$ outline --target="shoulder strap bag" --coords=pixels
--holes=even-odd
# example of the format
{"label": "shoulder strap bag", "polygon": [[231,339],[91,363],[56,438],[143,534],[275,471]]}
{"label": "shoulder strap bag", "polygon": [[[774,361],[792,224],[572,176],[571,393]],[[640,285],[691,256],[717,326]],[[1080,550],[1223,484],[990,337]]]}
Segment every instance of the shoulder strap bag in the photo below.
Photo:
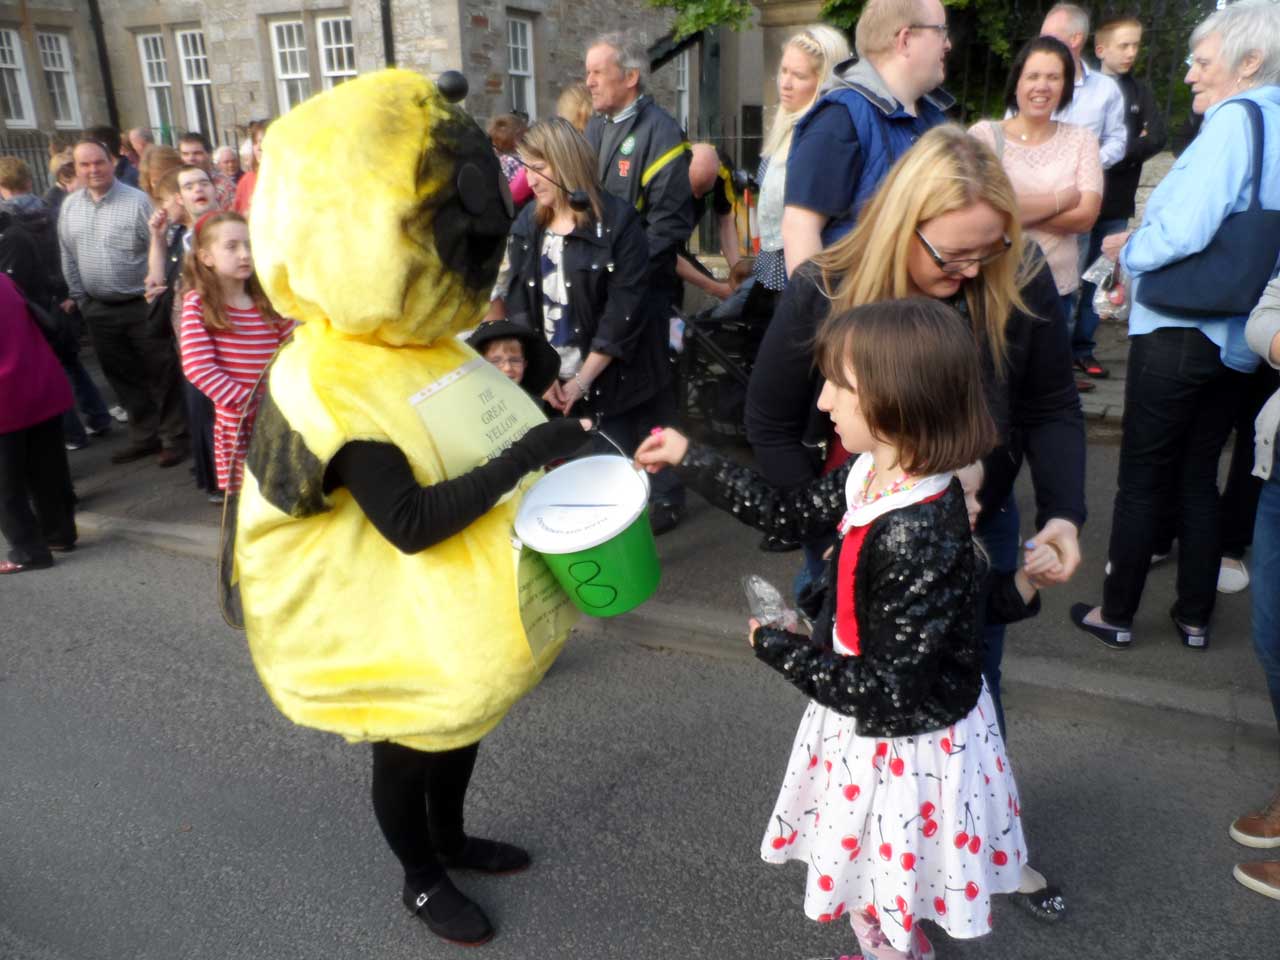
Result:
{"label": "shoulder strap bag", "polygon": [[1204,250],[1138,277],[1134,298],[1141,304],[1171,315],[1192,318],[1217,318],[1248,315],[1257,302],[1275,270],[1280,251],[1280,211],[1262,209],[1260,194],[1263,166],[1264,124],[1260,107],[1248,99],[1237,101],[1249,114],[1253,129],[1252,192],[1249,208],[1226,217]]}

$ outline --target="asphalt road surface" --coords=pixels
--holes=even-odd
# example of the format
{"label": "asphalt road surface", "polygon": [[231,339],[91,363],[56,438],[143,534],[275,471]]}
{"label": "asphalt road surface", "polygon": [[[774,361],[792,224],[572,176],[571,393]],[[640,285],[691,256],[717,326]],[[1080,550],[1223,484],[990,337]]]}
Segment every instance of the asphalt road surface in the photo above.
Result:
{"label": "asphalt road surface", "polygon": [[[381,840],[368,801],[368,748],[293,726],[274,710],[256,679],[242,636],[223,626],[214,604],[212,565],[109,539],[86,537],[83,548],[49,571],[2,579],[0,597],[0,957],[27,960],[258,960],[449,957],[805,960],[856,953],[848,926],[813,924],[801,915],[803,867],[766,867],[757,848],[804,704],[802,697],[760,664],[641,647],[616,631],[576,637],[547,679],[484,743],[469,800],[469,829],[528,845],[536,866],[518,877],[458,880],[489,912],[500,932],[490,945],[470,954],[437,941],[400,907],[397,865]],[[967,943],[934,936],[939,958],[1276,958],[1280,956],[1280,905],[1237,886],[1231,864],[1249,854],[1226,837],[1231,817],[1266,800],[1280,777],[1275,741],[1206,721],[1064,694],[1009,701],[1012,751],[1033,861],[1066,889],[1072,913],[1059,925],[1042,925],[1000,902],[993,936]]]}

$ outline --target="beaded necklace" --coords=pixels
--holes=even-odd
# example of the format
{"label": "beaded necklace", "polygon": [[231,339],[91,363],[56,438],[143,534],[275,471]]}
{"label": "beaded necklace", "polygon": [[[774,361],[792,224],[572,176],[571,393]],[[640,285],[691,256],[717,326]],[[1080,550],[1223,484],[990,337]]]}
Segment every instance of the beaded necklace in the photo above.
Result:
{"label": "beaded necklace", "polygon": [[923,478],[904,475],[883,490],[873,495],[870,494],[870,489],[876,476],[876,472],[873,466],[867,473],[858,496],[858,506],[865,506],[887,496],[913,489]]}

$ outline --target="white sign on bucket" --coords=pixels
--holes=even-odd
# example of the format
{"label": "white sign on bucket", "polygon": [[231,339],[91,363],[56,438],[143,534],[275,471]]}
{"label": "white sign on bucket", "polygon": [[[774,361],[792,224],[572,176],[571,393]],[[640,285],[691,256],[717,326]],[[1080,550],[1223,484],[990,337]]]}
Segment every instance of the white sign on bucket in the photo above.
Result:
{"label": "white sign on bucket", "polygon": [[515,521],[515,534],[531,549],[543,554],[567,554],[590,549],[611,539],[629,527],[646,508],[649,485],[647,475],[633,467],[630,460],[610,454],[591,456],[568,462],[548,473],[525,494]]}

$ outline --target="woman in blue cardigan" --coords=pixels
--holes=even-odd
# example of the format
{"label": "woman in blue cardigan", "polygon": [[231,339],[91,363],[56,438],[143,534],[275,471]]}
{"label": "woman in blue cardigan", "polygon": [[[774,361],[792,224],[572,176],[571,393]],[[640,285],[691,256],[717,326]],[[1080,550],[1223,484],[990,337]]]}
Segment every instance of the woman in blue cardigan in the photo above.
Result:
{"label": "woman in blue cardigan", "polygon": [[[1141,226],[1131,233],[1107,237],[1102,248],[1132,277],[1133,304],[1129,322],[1130,348],[1119,472],[1102,606],[1079,602],[1071,608],[1072,622],[1112,649],[1127,649],[1133,641],[1133,626],[1163,515],[1176,512],[1179,547],[1176,603],[1170,613],[1178,635],[1189,649],[1207,648],[1221,553],[1217,480],[1219,457],[1231,430],[1239,392],[1259,361],[1244,342],[1245,316],[1204,319],[1142,304],[1144,275],[1205,250],[1227,217],[1248,207],[1251,199],[1254,134],[1246,99],[1260,107],[1264,134],[1261,198],[1264,209],[1280,208],[1280,5],[1248,0],[1218,10],[1199,25],[1191,37],[1192,63],[1185,81],[1192,86],[1193,110],[1205,118],[1199,133],[1151,196]],[[1226,275],[1221,283],[1238,285],[1243,279]]]}

